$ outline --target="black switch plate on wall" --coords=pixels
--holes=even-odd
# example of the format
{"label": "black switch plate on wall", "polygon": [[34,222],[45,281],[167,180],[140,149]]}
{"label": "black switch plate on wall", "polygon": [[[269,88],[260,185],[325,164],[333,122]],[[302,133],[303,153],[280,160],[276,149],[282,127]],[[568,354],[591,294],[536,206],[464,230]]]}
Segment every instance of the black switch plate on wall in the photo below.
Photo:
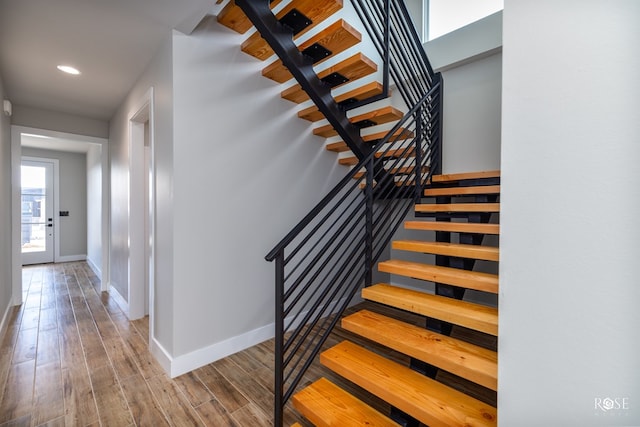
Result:
{"label": "black switch plate on wall", "polygon": [[69,216],[69,211],[60,211],[59,214],[61,217],[64,216]]}

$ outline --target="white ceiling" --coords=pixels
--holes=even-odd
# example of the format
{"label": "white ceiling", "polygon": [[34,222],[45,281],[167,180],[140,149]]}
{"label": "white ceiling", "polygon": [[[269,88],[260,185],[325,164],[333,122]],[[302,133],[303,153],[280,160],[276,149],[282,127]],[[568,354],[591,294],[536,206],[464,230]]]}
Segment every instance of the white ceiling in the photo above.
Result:
{"label": "white ceiling", "polygon": [[[164,40],[169,36],[173,28],[189,34],[208,11],[213,9],[216,0],[0,0],[0,72],[7,97],[14,105],[41,108],[108,121]],[[72,65],[83,73],[79,76],[70,76],[55,69],[58,64]]]}

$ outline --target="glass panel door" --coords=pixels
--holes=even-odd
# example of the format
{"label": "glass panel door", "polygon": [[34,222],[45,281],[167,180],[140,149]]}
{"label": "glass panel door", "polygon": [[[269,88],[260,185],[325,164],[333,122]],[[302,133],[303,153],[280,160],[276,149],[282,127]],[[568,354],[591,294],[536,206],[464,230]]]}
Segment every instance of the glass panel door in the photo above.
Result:
{"label": "glass panel door", "polygon": [[29,264],[53,262],[53,246],[54,232],[53,209],[53,163],[42,161],[23,160],[21,167],[21,243],[23,264]]}

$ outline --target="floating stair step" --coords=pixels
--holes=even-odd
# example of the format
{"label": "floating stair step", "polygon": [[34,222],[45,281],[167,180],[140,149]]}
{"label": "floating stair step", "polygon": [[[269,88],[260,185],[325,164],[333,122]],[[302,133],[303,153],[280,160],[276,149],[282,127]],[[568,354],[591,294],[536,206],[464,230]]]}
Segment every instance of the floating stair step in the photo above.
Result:
{"label": "floating stair step", "polygon": [[442,183],[447,182],[456,182],[464,180],[475,179],[500,178],[500,170],[495,170],[491,171],[483,171],[460,173],[449,174],[433,175],[433,182],[438,182]]}
{"label": "floating stair step", "polygon": [[[399,140],[412,138],[416,135],[413,132],[404,128],[399,128],[394,134],[392,138],[394,142]],[[372,143],[375,144],[386,136],[390,131],[382,131],[364,136],[362,138],[364,142]],[[347,145],[344,141],[340,141],[332,143],[326,145],[326,149],[329,151],[338,152],[342,152],[349,151],[349,147]]]}
{"label": "floating stair step", "polygon": [[[377,65],[367,57],[361,53],[357,53],[351,57],[333,66],[318,73],[318,77],[322,80],[328,81],[331,87],[338,87],[351,81],[353,81],[377,71]],[[299,84],[297,84],[281,92],[281,97],[296,103],[300,103],[309,99],[308,95]]]}
{"label": "floating stair step", "polygon": [[[310,25],[296,33],[293,37],[295,39],[308,31],[329,17],[342,8],[343,0],[293,0],[275,15],[280,20],[287,16],[295,9],[298,13],[303,15],[311,21]],[[261,60],[265,60],[274,54],[273,50],[266,41],[262,38],[258,32],[254,32],[241,46],[242,51]]]}
{"label": "floating stair step", "polygon": [[345,341],[320,354],[320,359],[322,364],[420,421],[430,426],[495,426],[497,421],[497,410],[492,407],[410,369],[347,341]]}
{"label": "floating stair step", "polygon": [[454,187],[444,188],[433,188],[425,189],[424,196],[428,197],[447,196],[481,195],[488,194],[500,194],[500,185],[487,185],[485,186]]}
{"label": "floating stair step", "polygon": [[392,249],[416,252],[475,259],[491,261],[499,261],[499,248],[495,247],[464,244],[459,244],[443,242],[433,242],[413,240],[399,240],[392,243]]}
{"label": "floating stair step", "polygon": [[450,323],[496,336],[498,332],[498,309],[491,307],[418,291],[385,284],[377,284],[362,289],[362,297],[367,300],[376,302],[425,316],[432,317]]}
{"label": "floating stair step", "polygon": [[457,203],[455,204],[419,204],[415,205],[415,212],[428,213],[457,212],[479,212],[486,213],[499,212],[500,208],[500,203]]}
{"label": "floating stair step", "polygon": [[342,327],[347,330],[412,357],[438,367],[459,376],[496,391],[497,387],[497,353],[493,351],[413,325],[367,310],[363,310],[342,319]]}
{"label": "floating stair step", "polygon": [[405,222],[405,229],[432,231],[438,231],[464,233],[486,234],[499,235],[499,224],[474,223],[460,222],[428,221],[409,221]]}
{"label": "floating stair step", "polygon": [[[325,60],[353,46],[361,41],[361,34],[342,19],[336,22],[325,29],[299,46],[299,50],[314,59],[314,65],[319,64]],[[280,58],[266,67],[262,71],[262,75],[279,83],[283,83],[293,78],[292,74],[288,70],[284,65]]]}
{"label": "floating stair step", "polygon": [[[378,82],[371,82],[365,85],[344,93],[335,97],[335,101],[338,103],[351,103],[360,101],[382,94],[383,90],[383,86]],[[304,119],[314,122],[321,120],[325,118],[316,105],[314,105],[298,112],[298,117]]]}
{"label": "floating stair step", "polygon": [[325,378],[321,378],[296,394],[292,398],[293,405],[302,415],[316,426],[321,427],[364,426],[399,427],[399,425],[334,384]]}
{"label": "floating stair step", "polygon": [[[403,113],[399,110],[391,106],[381,108],[349,118],[350,122],[361,128],[369,127],[400,120],[403,116]],[[321,136],[326,138],[338,135],[338,132],[329,124],[312,130],[314,135]]]}
{"label": "floating stair step", "polygon": [[443,283],[475,290],[493,293],[498,293],[498,275],[455,268],[432,265],[400,260],[389,260],[377,263],[379,271],[437,283]]}
{"label": "floating stair step", "polygon": [[[378,158],[384,157],[386,159],[390,159],[411,157],[415,157],[415,151],[416,151],[414,147],[407,148],[403,148],[391,150],[384,152],[379,152],[375,154],[375,157]],[[358,164],[359,160],[356,156],[351,156],[349,157],[345,157],[338,160],[339,164],[347,166],[352,166]]]}
{"label": "floating stair step", "polygon": [[[393,168],[388,172],[393,175],[409,175],[413,174],[415,170],[415,166],[406,166],[398,168]],[[356,173],[353,177],[355,179],[359,179],[363,177],[366,171],[361,171]],[[430,169],[428,166],[423,166],[422,171],[424,173],[428,173]]]}
{"label": "floating stair step", "polygon": [[[245,33],[254,25],[244,13],[241,8],[236,5],[234,0],[230,0],[228,4],[221,10],[217,17],[218,22],[223,25],[241,34]],[[274,0],[269,4],[272,9],[278,5],[283,0]]]}

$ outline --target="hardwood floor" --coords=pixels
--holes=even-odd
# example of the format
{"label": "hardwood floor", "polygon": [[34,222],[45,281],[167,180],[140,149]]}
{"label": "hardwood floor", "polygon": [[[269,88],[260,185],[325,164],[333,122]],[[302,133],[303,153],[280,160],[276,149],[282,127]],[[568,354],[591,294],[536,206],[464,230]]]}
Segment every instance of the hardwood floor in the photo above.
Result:
{"label": "hardwood floor", "polygon": [[[273,408],[273,340],[267,341],[174,379],[167,377],[148,351],[148,318],[130,322],[108,293],[99,293],[99,281],[85,262],[24,267],[23,272],[24,305],[12,308],[6,332],[0,342],[0,426],[240,426],[272,426]],[[302,383],[307,384],[323,375],[341,385],[384,413],[389,409],[385,403],[348,384],[318,364],[314,364]],[[496,395],[451,376],[449,380],[453,386],[473,393],[492,404]],[[330,346],[346,338],[359,342],[358,338],[338,327],[325,345]],[[296,422],[309,426],[289,407],[285,412],[285,426]],[[396,359],[403,360],[406,356],[395,354]]]}

